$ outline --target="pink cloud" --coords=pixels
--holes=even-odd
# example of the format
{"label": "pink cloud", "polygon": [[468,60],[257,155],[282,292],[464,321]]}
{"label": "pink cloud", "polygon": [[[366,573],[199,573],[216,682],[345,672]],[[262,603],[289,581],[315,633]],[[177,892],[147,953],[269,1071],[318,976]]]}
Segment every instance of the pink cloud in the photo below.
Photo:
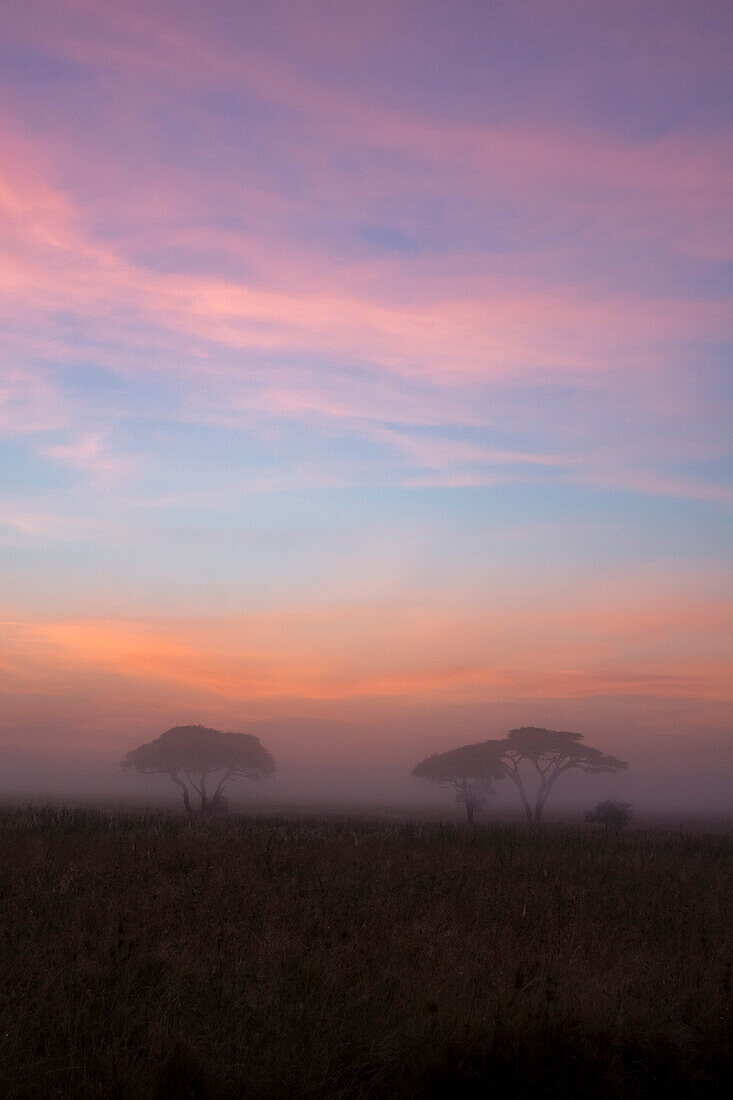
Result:
{"label": "pink cloud", "polygon": [[[64,199],[42,184],[29,192],[25,182],[15,186],[5,185],[4,204],[12,226],[4,241],[6,311],[37,321],[50,310],[68,309],[106,336],[115,331],[121,339],[129,313],[161,330],[167,342],[189,352],[197,339],[239,351],[304,352],[369,360],[394,373],[437,382],[478,381],[544,370],[586,371],[607,368],[611,362],[637,369],[660,364],[659,341],[699,338],[722,330],[728,313],[720,304],[669,299],[649,302],[618,298],[600,302],[580,296],[577,291],[507,293],[474,286],[473,297],[402,306],[376,298],[345,294],[336,286],[316,292],[284,293],[218,278],[155,273],[127,261],[110,247],[90,239]],[[199,368],[207,373],[231,373],[231,367],[217,370],[215,362],[203,359]]]}
{"label": "pink cloud", "polygon": [[[93,148],[73,123],[42,140],[16,138],[8,116],[0,200],[5,217],[0,235],[2,283],[8,347],[18,363],[33,353],[72,363],[77,353],[54,318],[68,313],[93,347],[94,362],[137,377],[159,370],[174,378],[181,395],[179,416],[248,425],[253,414],[342,422],[377,443],[391,438],[365,421],[397,417],[407,423],[485,426],[473,393],[484,384],[553,380],[597,387],[613,403],[628,386],[634,404],[647,376],[666,420],[689,408],[686,397],[674,395],[674,362],[700,341],[722,340],[729,328],[728,308],[717,301],[607,289],[591,280],[546,277],[554,249],[533,243],[534,216],[563,227],[569,209],[589,240],[596,233],[707,253],[718,248],[720,211],[730,176],[730,156],[720,135],[678,135],[631,143],[600,130],[526,125],[485,126],[386,107],[366,91],[343,93],[285,62],[224,38],[203,9],[169,21],[158,7],[72,2],[10,7],[8,34],[95,70],[113,125],[138,139],[142,158],[113,157]],[[237,163],[210,175],[164,165],[156,155],[160,135],[149,122],[149,105],[162,90],[234,89],[293,110],[291,163],[304,170],[298,195]],[[376,199],[417,194],[469,205],[517,198],[524,213],[524,258],[460,250],[448,257],[357,258],[341,255],[332,241],[293,228],[299,216],[320,210],[330,219],[366,217]],[[474,465],[539,465],[559,481],[725,503],[730,496],[717,485],[656,472],[648,460],[694,446],[670,437],[644,457],[640,438],[623,446],[632,468],[620,468],[619,451],[582,441],[573,454],[495,448],[445,439],[428,443],[393,439],[405,458],[428,468],[423,475],[405,471],[402,484],[493,485],[507,475],[465,468]],[[104,451],[69,409],[55,408],[51,384],[19,405],[16,384],[0,392],[0,424],[6,431],[66,427],[77,441],[44,448],[50,458],[109,472],[130,461]],[[205,261],[194,274],[154,270],[141,258],[146,246],[155,253],[170,247],[185,257],[207,249],[241,269],[241,274],[214,274]],[[367,364],[374,378],[359,389],[347,376],[304,365],[323,358],[334,364]],[[210,209],[244,209],[251,215],[241,231],[216,225]],[[358,166],[348,184],[332,164],[339,150]],[[293,16],[293,35],[310,40],[309,28]],[[199,123],[207,118],[193,96],[187,108]],[[252,362],[259,358],[273,365],[257,374]],[[388,4],[378,19],[389,24],[394,13]],[[309,476],[322,485],[325,474],[316,468]]]}
{"label": "pink cloud", "polygon": [[161,620],[84,619],[7,624],[2,654],[11,667],[25,670],[9,682],[8,689],[32,694],[47,675],[53,683],[65,671],[89,680],[99,669],[120,679],[116,692],[138,683],[156,682],[165,694],[182,688],[187,694],[245,701],[285,698],[320,700],[386,696],[428,700],[438,698],[572,698],[614,696],[731,700],[732,667],[729,651],[731,609],[703,599],[637,595],[644,585],[626,578],[624,603],[613,597],[613,587],[591,594],[575,588],[573,602],[566,606],[562,593],[524,607],[516,598],[478,597],[465,609],[454,600],[443,606],[435,594],[429,599],[258,612],[226,618]]}
{"label": "pink cloud", "polygon": [[7,361],[0,370],[0,434],[11,436],[56,431],[67,427],[70,421],[71,413],[64,395],[52,382],[30,367],[16,366]]}
{"label": "pink cloud", "polygon": [[108,478],[130,473],[135,469],[137,463],[133,456],[116,454],[111,451],[102,432],[87,432],[77,437],[73,442],[49,447],[44,452],[51,458],[82,470],[98,478]]}

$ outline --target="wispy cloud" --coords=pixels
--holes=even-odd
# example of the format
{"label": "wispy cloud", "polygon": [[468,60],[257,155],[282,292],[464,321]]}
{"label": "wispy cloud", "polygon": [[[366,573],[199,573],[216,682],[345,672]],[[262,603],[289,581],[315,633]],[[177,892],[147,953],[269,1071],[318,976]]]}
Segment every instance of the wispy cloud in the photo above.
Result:
{"label": "wispy cloud", "polygon": [[79,469],[97,478],[107,479],[130,473],[137,467],[134,456],[114,454],[102,432],[86,432],[68,443],[55,445],[47,448],[45,454],[57,461]]}
{"label": "wispy cloud", "polygon": [[341,4],[338,12],[281,0],[263,6],[72,0],[8,0],[0,17],[10,63],[0,75],[0,428],[4,589],[14,597],[0,641],[0,668],[17,716],[85,705],[85,730],[108,722],[112,699],[126,716],[191,707],[229,713],[392,702],[404,707],[522,702],[537,708],[598,700],[662,701],[660,713],[697,715],[728,700],[728,643],[719,617],[730,475],[729,391],[723,350],[730,335],[724,223],[732,166],[720,87],[728,61],[709,9],[674,5],[661,21],[633,3],[587,20],[575,5],[561,5],[550,26],[537,5],[461,5],[438,34],[431,5]]}
{"label": "wispy cloud", "polygon": [[34,370],[28,365],[22,367],[6,362],[0,369],[0,434],[8,436],[34,434],[55,431],[67,427],[71,414],[64,393],[38,370]]}
{"label": "wispy cloud", "polygon": [[0,503],[0,528],[5,527],[18,535],[70,542],[88,541],[92,537],[115,529],[108,521],[29,509],[19,509],[17,505]]}
{"label": "wispy cloud", "polygon": [[[470,692],[488,701],[493,697],[576,698],[604,695],[731,699],[731,664],[720,656],[719,645],[731,626],[732,609],[711,601],[637,596],[638,583],[627,583],[626,606],[587,597],[568,608],[555,601],[521,609],[518,605],[494,606],[490,620],[478,610],[442,608],[434,601],[335,607],[319,611],[303,608],[203,620],[88,620],[14,623],[4,653],[12,662],[20,652],[38,677],[57,668],[76,669],[82,676],[97,667],[133,681],[153,681],[169,692],[180,687],[237,701],[286,697],[321,700],[394,695],[418,700]],[[695,655],[684,653],[684,640],[692,630],[698,640]]]}
{"label": "wispy cloud", "polygon": [[[616,297],[599,302],[568,287],[564,297],[514,285],[512,292],[474,285],[470,297],[404,302],[387,301],[384,294],[346,294],[336,286],[292,294],[217,278],[156,272],[131,262],[107,243],[95,242],[69,200],[36,179],[22,159],[13,166],[15,181],[5,185],[4,200],[12,231],[4,246],[10,263],[5,298],[10,339],[22,353],[22,325],[32,324],[42,345],[66,363],[79,353],[78,332],[98,363],[140,378],[158,371],[174,379],[180,391],[179,409],[199,416],[208,403],[211,415],[242,423],[251,413],[348,421],[351,432],[388,443],[391,429],[370,423],[394,416],[420,424],[449,420],[478,424],[475,388],[499,383],[596,378],[602,395],[614,374],[660,373],[671,342],[683,345],[723,331],[727,311],[717,303],[671,299],[646,302]],[[429,468],[421,475],[405,471],[405,484],[495,484],[497,474],[455,464],[573,466],[577,481],[648,493],[724,501],[725,489],[639,469],[623,475],[611,467],[599,470],[590,453],[583,456],[515,451],[466,443],[459,462],[454,440],[433,438],[432,444],[391,434],[398,450]],[[12,431],[47,429],[73,417],[65,396],[38,378],[18,396],[19,385],[28,375],[28,367],[11,372],[5,386],[5,427]],[[132,469],[133,459],[113,455],[102,443],[102,434],[80,430],[75,441],[44,448],[48,456],[107,476]],[[359,387],[342,371],[322,372],[301,361],[320,358],[368,365],[373,381]],[[274,373],[255,364],[261,356],[280,358]]]}

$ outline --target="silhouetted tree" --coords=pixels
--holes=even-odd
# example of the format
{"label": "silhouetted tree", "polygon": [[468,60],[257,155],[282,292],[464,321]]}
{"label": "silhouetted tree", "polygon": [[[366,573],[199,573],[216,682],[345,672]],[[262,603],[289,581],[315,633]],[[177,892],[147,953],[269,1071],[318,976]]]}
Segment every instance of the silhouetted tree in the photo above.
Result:
{"label": "silhouetted tree", "polygon": [[[184,805],[189,815],[194,812],[191,799],[191,791],[195,792],[199,801],[198,811],[202,814],[210,814],[221,810],[224,798],[223,791],[227,782],[240,778],[257,780],[275,773],[274,760],[255,735],[243,733],[224,732],[199,725],[175,727],[166,731],[153,741],[144,744],[128,753],[122,763],[122,767],[134,770],[141,774],[166,774],[181,789]],[[213,784],[212,790],[207,789],[209,783]]]}
{"label": "silhouetted tree", "polygon": [[631,815],[632,804],[617,800],[600,801],[593,810],[587,812],[585,818],[587,822],[603,824],[607,833],[610,828],[617,830],[623,829],[628,825]]}
{"label": "silhouetted tree", "polygon": [[[514,783],[520,796],[527,820],[531,824],[539,825],[551,790],[560,776],[571,770],[578,770],[589,774],[612,773],[628,769],[628,764],[588,746],[581,744],[582,734],[563,731],[557,731],[534,727],[523,727],[511,731],[502,743],[501,757],[504,774]],[[535,772],[538,783],[533,806],[530,802],[522,771]]]}
{"label": "silhouetted tree", "polygon": [[484,808],[489,796],[494,794],[492,780],[502,778],[504,773],[501,757],[503,741],[488,741],[464,746],[439,754],[434,754],[417,765],[413,770],[413,776],[429,780],[445,788],[453,788],[457,801],[465,806],[468,823],[473,825],[475,813]]}

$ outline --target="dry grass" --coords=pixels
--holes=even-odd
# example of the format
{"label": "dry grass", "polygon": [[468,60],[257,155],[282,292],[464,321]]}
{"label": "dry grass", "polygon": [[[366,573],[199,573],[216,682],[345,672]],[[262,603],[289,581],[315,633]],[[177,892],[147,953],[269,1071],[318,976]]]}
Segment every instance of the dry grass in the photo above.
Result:
{"label": "dry grass", "polygon": [[621,1097],[725,1095],[731,1066],[731,837],[637,832],[607,839],[583,828],[550,828],[538,834],[518,828],[340,820],[224,819],[191,827],[180,817],[65,810],[13,811],[0,814],[2,913],[0,1093],[3,1097],[461,1097]]}

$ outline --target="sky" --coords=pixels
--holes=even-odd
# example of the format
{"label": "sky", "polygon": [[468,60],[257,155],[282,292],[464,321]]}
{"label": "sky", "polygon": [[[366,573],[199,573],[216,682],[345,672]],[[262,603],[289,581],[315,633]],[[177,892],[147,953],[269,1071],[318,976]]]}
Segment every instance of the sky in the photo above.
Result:
{"label": "sky", "polygon": [[[730,260],[732,6],[717,0],[519,0],[308,0],[3,0],[0,24],[0,736],[9,760],[92,758],[105,765],[170,726],[195,722],[233,730],[270,722],[272,753],[287,766],[405,769],[425,754],[529,724],[579,730],[593,744],[652,771],[676,748],[680,776],[696,750],[729,745],[732,706]],[[723,747],[708,771],[719,781]]]}

